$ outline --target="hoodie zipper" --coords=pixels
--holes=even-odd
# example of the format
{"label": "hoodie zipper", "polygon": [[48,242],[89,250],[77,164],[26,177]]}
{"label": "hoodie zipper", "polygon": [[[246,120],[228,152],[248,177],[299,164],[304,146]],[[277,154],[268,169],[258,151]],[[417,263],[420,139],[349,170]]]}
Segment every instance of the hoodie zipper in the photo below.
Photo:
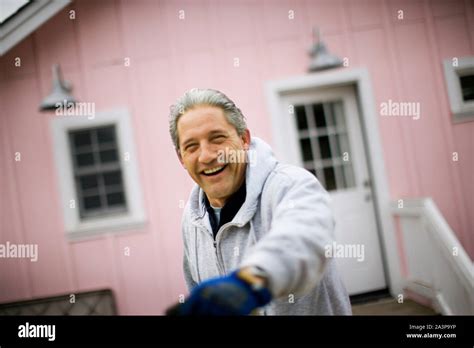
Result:
{"label": "hoodie zipper", "polygon": [[225,229],[230,226],[242,227],[244,225],[242,224],[238,224],[230,222],[229,222],[221,226],[221,227],[216,234],[216,236],[214,240],[213,241],[214,248],[217,262],[218,270],[220,275],[223,276],[226,274],[225,269],[221,255],[219,247],[219,242],[221,238],[221,236]]}

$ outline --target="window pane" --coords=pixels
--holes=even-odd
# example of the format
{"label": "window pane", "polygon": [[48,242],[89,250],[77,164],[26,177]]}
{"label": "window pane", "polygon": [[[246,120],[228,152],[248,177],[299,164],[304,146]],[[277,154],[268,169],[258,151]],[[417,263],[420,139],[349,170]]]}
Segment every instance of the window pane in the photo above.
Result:
{"label": "window pane", "polygon": [[86,210],[90,210],[99,208],[101,207],[100,196],[91,196],[89,197],[84,197],[83,200],[84,209]]}
{"label": "window pane", "polygon": [[[70,132],[71,155],[73,156],[75,165],[74,167],[77,184],[76,186],[77,194],[81,202],[80,207],[80,217],[86,219],[93,214],[96,217],[104,216],[117,211],[116,207],[122,207],[126,208],[126,196],[124,189],[122,174],[117,146],[117,136],[115,132],[115,126],[102,127],[86,129]],[[113,170],[104,171],[106,167],[99,166],[100,163],[107,164],[114,163]]]}
{"label": "window pane", "polygon": [[124,198],[124,196],[122,192],[116,192],[118,193],[113,193],[107,194],[107,203],[110,207],[111,206],[123,205],[125,201]]}
{"label": "window pane", "polygon": [[110,150],[100,151],[100,160],[102,163],[113,162],[117,161],[118,157],[117,155],[117,151],[114,149],[115,150]]}
{"label": "window pane", "polygon": [[464,101],[474,100],[474,75],[468,75],[464,76],[461,76],[460,79],[461,86],[463,98]]}
{"label": "window pane", "polygon": [[98,179],[97,175],[86,175],[79,177],[80,185],[82,190],[88,190],[86,189],[96,188],[98,185]]}
{"label": "window pane", "polygon": [[336,122],[334,114],[334,103],[327,103],[325,108],[326,112],[327,126],[330,127],[335,126],[336,124]]}
{"label": "window pane", "polygon": [[314,104],[313,106],[312,104],[314,117],[315,123],[317,128],[322,128],[326,127],[326,120],[325,120],[323,104]]}
{"label": "window pane", "polygon": [[307,119],[306,118],[306,114],[304,106],[299,106],[295,107],[296,118],[298,130],[304,130],[308,129]]}
{"label": "window pane", "polygon": [[306,139],[300,139],[300,144],[302,152],[303,157],[303,161],[312,161],[313,159],[313,155],[311,147],[311,143],[309,138],[304,138]]}
{"label": "window pane", "polygon": [[335,143],[336,147],[334,156],[337,157],[343,157],[345,152],[349,153],[348,143],[347,134],[341,133],[343,134],[337,134],[335,137]]}
{"label": "window pane", "polygon": [[329,138],[331,146],[332,152],[333,157],[336,158],[341,157],[341,153],[340,144],[338,143],[338,139],[337,135],[330,135]]}
{"label": "window pane", "polygon": [[77,147],[91,145],[91,134],[90,130],[85,130],[87,131],[77,131],[73,133],[72,134],[74,147]]}
{"label": "window pane", "polygon": [[350,163],[343,166],[343,170],[345,185],[346,188],[354,187],[355,185],[354,175],[352,167],[352,166]]}
{"label": "window pane", "polygon": [[120,185],[122,182],[121,176],[121,172],[119,171],[115,171],[113,172],[108,172],[103,174],[104,184],[107,186],[116,185]]}
{"label": "window pane", "polygon": [[102,143],[111,142],[115,142],[115,127],[111,126],[110,127],[106,127],[100,128],[97,129],[97,137],[99,144]]}
{"label": "window pane", "polygon": [[78,167],[94,165],[94,157],[92,153],[87,153],[83,154],[80,154],[76,155],[76,164]]}
{"label": "window pane", "polygon": [[329,139],[328,136],[320,136],[322,137],[318,137],[319,146],[321,154],[321,158],[324,159],[331,158],[331,151],[329,143]]}
{"label": "window pane", "polygon": [[324,168],[324,175],[326,186],[326,190],[332,190],[336,189],[336,182],[335,175],[333,167],[328,167]]}
{"label": "window pane", "polygon": [[347,188],[347,184],[345,178],[342,165],[336,165],[333,167],[334,169],[336,179],[336,183],[337,189],[340,189]]}
{"label": "window pane", "polygon": [[343,110],[343,106],[342,101],[338,101],[338,102],[333,103],[333,108],[332,108],[334,115],[335,126],[345,129],[345,120]]}

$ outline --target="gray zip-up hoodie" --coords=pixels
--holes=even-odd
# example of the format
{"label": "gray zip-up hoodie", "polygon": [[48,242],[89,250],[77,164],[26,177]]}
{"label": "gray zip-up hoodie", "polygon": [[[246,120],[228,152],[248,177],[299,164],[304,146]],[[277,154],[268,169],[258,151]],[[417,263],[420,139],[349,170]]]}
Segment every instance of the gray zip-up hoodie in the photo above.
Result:
{"label": "gray zip-up hoodie", "polygon": [[214,240],[204,200],[204,193],[197,184],[193,189],[184,211],[182,225],[184,245],[184,271],[185,279],[190,290],[199,283],[208,278],[225,275],[238,268],[249,266],[256,266],[265,272],[269,282],[269,288],[275,299],[259,312],[263,314],[276,315],[340,315],[351,314],[349,298],[336,270],[335,260],[325,258],[325,247],[333,242],[334,221],[329,205],[329,196],[316,178],[310,172],[298,167],[279,163],[275,158],[269,145],[260,139],[253,137],[250,148],[253,163],[247,163],[246,178],[246,199],[232,221],[221,226]]}

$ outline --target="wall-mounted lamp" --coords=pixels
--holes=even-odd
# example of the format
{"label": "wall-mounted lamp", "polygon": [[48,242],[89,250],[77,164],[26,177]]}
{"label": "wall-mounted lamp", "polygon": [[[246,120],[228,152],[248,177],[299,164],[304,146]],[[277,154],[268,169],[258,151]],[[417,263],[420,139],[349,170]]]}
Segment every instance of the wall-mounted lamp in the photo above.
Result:
{"label": "wall-mounted lamp", "polygon": [[40,111],[48,111],[55,110],[61,105],[65,106],[76,103],[76,101],[70,93],[72,89],[70,84],[62,79],[62,76],[59,64],[54,64],[52,68],[53,76],[53,86],[51,94],[44,99],[40,106]]}
{"label": "wall-mounted lamp", "polygon": [[314,38],[314,45],[310,51],[311,60],[310,65],[308,69],[310,72],[317,71],[339,67],[343,65],[343,61],[338,57],[330,53],[326,47],[323,41],[322,43],[320,32],[318,28],[314,28],[313,32]]}

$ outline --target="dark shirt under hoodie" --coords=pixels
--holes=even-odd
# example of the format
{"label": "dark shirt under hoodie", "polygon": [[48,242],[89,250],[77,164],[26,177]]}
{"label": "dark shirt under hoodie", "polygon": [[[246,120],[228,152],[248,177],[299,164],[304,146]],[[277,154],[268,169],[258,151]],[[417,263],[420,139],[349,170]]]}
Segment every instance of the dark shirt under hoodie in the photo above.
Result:
{"label": "dark shirt under hoodie", "polygon": [[228,222],[232,221],[232,220],[239,210],[245,201],[246,197],[246,184],[245,179],[240,187],[228,200],[225,204],[220,213],[220,219],[219,223],[218,223],[214,210],[211,206],[209,201],[206,195],[204,195],[204,199],[206,208],[209,214],[210,223],[213,231],[214,238],[215,240],[219,228]]}

